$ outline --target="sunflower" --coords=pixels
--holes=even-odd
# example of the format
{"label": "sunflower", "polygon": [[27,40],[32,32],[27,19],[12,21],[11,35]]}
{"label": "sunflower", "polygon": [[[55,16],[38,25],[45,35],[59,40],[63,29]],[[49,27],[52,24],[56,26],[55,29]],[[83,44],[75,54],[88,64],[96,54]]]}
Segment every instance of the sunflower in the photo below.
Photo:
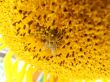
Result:
{"label": "sunflower", "polygon": [[[9,50],[4,60],[5,63],[6,75],[7,82],[19,82],[20,79],[23,80],[25,74],[26,76],[26,82],[32,82],[32,77],[33,73],[38,72],[43,70],[44,74],[44,81],[46,81],[46,77],[50,74],[51,78],[58,78],[58,82],[71,82],[76,80],[81,81],[79,80],[93,81],[97,79],[101,79],[107,82],[110,78],[110,22],[110,1],[108,0],[0,0],[0,34],[1,32],[2,36],[0,39],[1,44],[0,49],[8,48]],[[21,60],[25,61],[24,65],[20,73],[17,73],[17,68],[18,62]],[[16,58],[16,60],[13,64],[11,58]],[[28,70],[26,71],[27,66],[28,66]]]}

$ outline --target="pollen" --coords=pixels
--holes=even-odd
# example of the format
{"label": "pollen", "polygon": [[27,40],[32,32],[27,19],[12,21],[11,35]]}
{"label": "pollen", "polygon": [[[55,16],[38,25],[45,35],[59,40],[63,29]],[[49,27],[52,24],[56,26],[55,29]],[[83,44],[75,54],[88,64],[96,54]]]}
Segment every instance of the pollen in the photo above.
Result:
{"label": "pollen", "polygon": [[58,76],[58,78],[66,81],[66,82],[69,81],[65,79],[69,79],[78,80],[82,79],[86,80],[105,79],[110,79],[110,1],[108,0],[1,0],[0,3],[0,33],[2,34],[3,38],[2,42],[19,58],[30,64],[35,66],[40,70],[44,70],[44,71]]}

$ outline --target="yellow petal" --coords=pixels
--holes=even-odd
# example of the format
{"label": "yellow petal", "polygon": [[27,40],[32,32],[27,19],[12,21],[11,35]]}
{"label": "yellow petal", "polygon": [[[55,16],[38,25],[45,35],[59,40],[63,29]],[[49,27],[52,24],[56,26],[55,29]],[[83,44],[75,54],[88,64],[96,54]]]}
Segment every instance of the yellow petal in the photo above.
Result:
{"label": "yellow petal", "polygon": [[12,82],[13,78],[12,80],[13,75],[12,77],[13,69],[12,60],[11,62],[12,58],[12,52],[10,50],[6,55],[4,59],[4,67],[6,79],[6,82]]}

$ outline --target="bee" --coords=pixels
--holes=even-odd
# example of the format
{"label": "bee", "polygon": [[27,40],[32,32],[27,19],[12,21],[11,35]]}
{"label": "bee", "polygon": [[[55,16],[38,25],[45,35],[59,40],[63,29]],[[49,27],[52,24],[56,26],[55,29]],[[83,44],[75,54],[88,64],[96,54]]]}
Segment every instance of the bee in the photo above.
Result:
{"label": "bee", "polygon": [[44,44],[44,48],[47,49],[47,48],[51,50],[51,54],[54,56],[56,56],[57,52],[56,54],[56,49],[58,48],[61,41],[60,39],[61,35],[61,31],[57,28],[52,28],[54,29],[47,28],[49,29],[44,29],[46,30],[42,32],[44,33],[40,34],[42,35],[41,38],[42,36],[41,40]]}

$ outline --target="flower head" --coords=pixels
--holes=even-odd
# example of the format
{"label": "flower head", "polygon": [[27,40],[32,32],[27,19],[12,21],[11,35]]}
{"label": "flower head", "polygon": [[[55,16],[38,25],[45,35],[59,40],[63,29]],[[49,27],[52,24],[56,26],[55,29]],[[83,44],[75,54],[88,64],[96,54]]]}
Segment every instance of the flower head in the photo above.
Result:
{"label": "flower head", "polygon": [[0,20],[0,33],[2,33],[3,39],[3,44],[5,44],[10,50],[14,52],[17,57],[24,60],[28,63],[37,67],[38,68],[43,70],[52,74],[58,75],[59,78],[64,80],[69,78],[74,79],[85,79],[110,78],[110,65],[109,60],[110,62],[110,49],[109,51],[110,45],[110,26],[109,17],[110,19],[110,14],[109,8],[110,10],[109,0],[10,0],[7,0],[0,2],[0,13],[1,11]]}

